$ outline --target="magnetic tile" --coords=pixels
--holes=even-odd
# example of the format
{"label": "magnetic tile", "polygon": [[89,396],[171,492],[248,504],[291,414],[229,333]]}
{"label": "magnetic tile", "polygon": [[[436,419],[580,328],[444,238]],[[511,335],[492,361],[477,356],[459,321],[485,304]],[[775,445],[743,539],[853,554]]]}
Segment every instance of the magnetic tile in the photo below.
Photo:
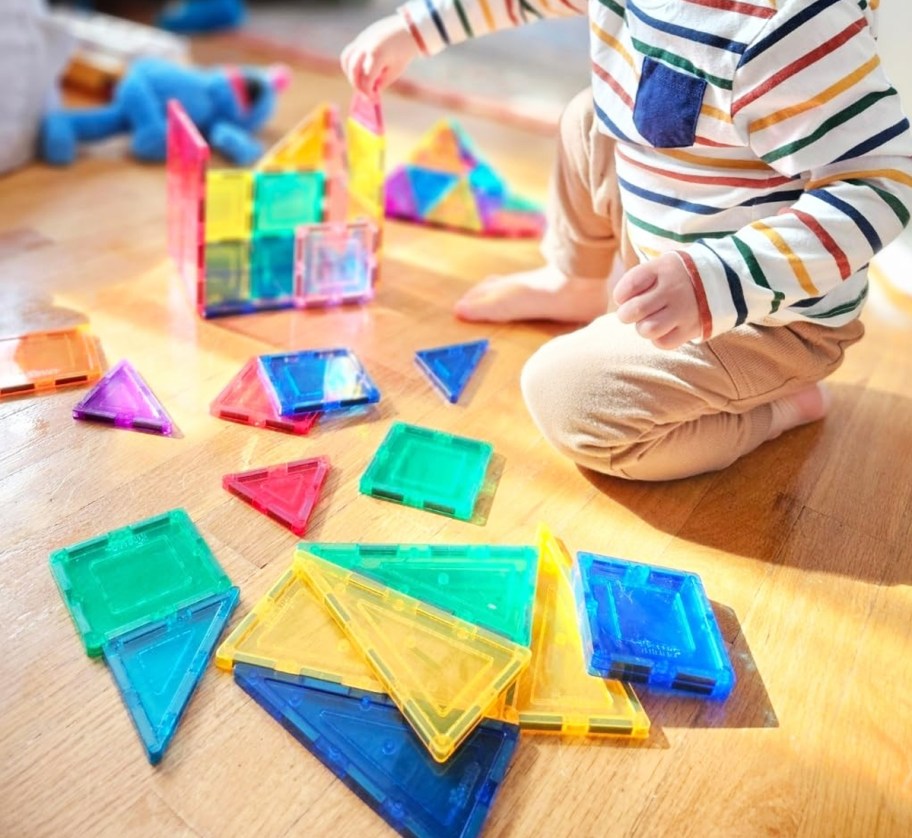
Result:
{"label": "magnetic tile", "polygon": [[211,244],[205,246],[205,307],[208,315],[238,313],[251,310],[250,279],[250,249],[248,241],[237,241]]}
{"label": "magnetic tile", "polygon": [[534,614],[531,664],[520,676],[515,687],[520,726],[532,732],[572,735],[603,735],[643,738],[649,734],[650,722],[631,686],[619,681],[592,676],[587,671],[580,634],[576,619],[576,609],[570,576],[572,561],[564,545],[544,526],[539,529],[540,556]]}
{"label": "magnetic tile", "polygon": [[259,356],[259,369],[269,396],[281,416],[292,416],[314,411],[329,411],[376,403],[380,397],[379,391],[360,361],[349,349],[312,350]]}
{"label": "magnetic tile", "polygon": [[205,238],[207,242],[243,240],[249,237],[252,229],[253,175],[249,170],[210,170],[206,176],[206,201]]}
{"label": "magnetic tile", "polygon": [[446,172],[407,166],[407,172],[416,202],[419,218],[424,219],[443,198],[459,183],[459,176]]}
{"label": "magnetic tile", "polygon": [[580,552],[573,568],[573,581],[580,627],[590,673],[646,685],[652,688],[714,699],[726,699],[734,684],[735,676],[717,623],[699,575],[585,552]]}
{"label": "magnetic tile", "polygon": [[0,339],[0,398],[23,395],[83,385],[97,380],[102,372],[102,360],[97,340],[85,325],[57,330],[41,331]]}
{"label": "magnetic tile", "polygon": [[206,209],[206,174],[211,151],[196,127],[176,100],[171,100],[167,108],[167,161],[166,174],[168,233],[169,252],[190,299],[196,307],[199,314],[203,315],[205,310],[204,273],[204,233]]}
{"label": "magnetic tile", "polygon": [[382,137],[385,133],[385,126],[380,98],[376,97],[370,97],[356,90],[353,94],[349,107],[349,118],[367,131],[374,135]]}
{"label": "magnetic tile", "polygon": [[50,569],[88,654],[98,657],[105,641],[115,635],[159,619],[204,597],[227,590],[232,584],[185,511],[177,509],[54,552],[50,557]]}
{"label": "magnetic tile", "polygon": [[[307,677],[356,689],[382,694],[386,691],[361,652],[352,645],[345,633],[308,584],[289,568],[256,604],[218,648],[215,661],[219,668],[229,671],[237,664],[245,663],[294,676]],[[501,693],[485,713],[485,717],[512,723],[518,720],[513,691],[508,689]]]}
{"label": "magnetic tile", "polygon": [[170,437],[174,431],[173,423],[164,408],[141,376],[128,361],[122,360],[106,373],[72,410],[73,419],[109,423],[119,428],[150,432]]}
{"label": "magnetic tile", "polygon": [[293,233],[300,224],[319,223],[323,217],[324,174],[318,171],[310,172],[257,172],[255,176],[254,197],[254,218],[255,230],[260,233]]}
{"label": "magnetic tile", "polygon": [[492,199],[504,200],[508,194],[508,189],[502,177],[488,164],[480,163],[467,174],[468,181],[476,197],[483,196]]}
{"label": "magnetic tile", "polygon": [[441,120],[422,137],[408,155],[404,164],[395,168],[386,179],[385,201],[387,215],[395,218],[493,237],[538,237],[544,230],[544,216],[539,205],[512,193],[502,175],[479,155],[466,131],[454,120]]}
{"label": "magnetic tile", "polygon": [[184,712],[208,664],[215,646],[238,601],[239,591],[233,586],[226,591],[207,597],[174,612],[164,619],[152,621],[139,628],[116,636],[103,644],[103,654],[145,748],[150,763],[158,764],[175,733]]}
{"label": "magnetic tile", "polygon": [[255,167],[259,171],[290,171],[313,170],[322,168],[325,161],[327,135],[339,118],[336,106],[324,103],[317,107],[286,134],[260,158]]}
{"label": "magnetic tile", "polygon": [[471,519],[494,448],[488,443],[396,421],[392,426],[360,480],[360,491],[364,494],[464,520]]}
{"label": "magnetic tile", "polygon": [[210,406],[210,411],[213,415],[225,420],[272,430],[299,435],[307,435],[320,417],[320,412],[313,412],[294,417],[281,417],[267,394],[264,384],[258,372],[258,360],[254,358],[247,362],[239,372],[219,394]]}
{"label": "magnetic tile", "polygon": [[517,727],[489,720],[477,726],[452,758],[441,766],[428,755],[395,705],[386,697],[351,690],[345,691],[308,679],[291,680],[285,676],[239,664],[235,671],[235,680],[251,697],[391,826],[404,835],[420,838],[473,838],[480,834],[519,741]]}
{"label": "magnetic tile", "polygon": [[373,282],[376,269],[376,229],[373,223],[367,220],[344,224],[336,223],[301,227],[298,232],[296,264],[297,278],[296,303],[303,307],[366,301],[373,296]]}
{"label": "magnetic tile", "polygon": [[316,504],[330,467],[328,457],[316,457],[243,472],[225,475],[222,480],[224,488],[300,536],[305,532],[309,518]]}
{"label": "magnetic tile", "polygon": [[415,358],[420,368],[425,372],[432,382],[450,402],[455,404],[459,399],[473,374],[487,351],[490,342],[486,339],[451,345],[416,351]]}
{"label": "magnetic tile", "polygon": [[471,169],[475,162],[474,154],[467,146],[466,141],[467,137],[454,120],[442,119],[437,122],[419,140],[409,154],[408,163],[413,166],[461,175]]}
{"label": "magnetic tile", "polygon": [[419,217],[418,204],[411,181],[406,168],[400,166],[387,178],[385,192],[385,212],[390,217],[407,219],[411,220]]}
{"label": "magnetic tile", "polygon": [[345,634],[308,585],[289,568],[227,637],[216,652],[216,666],[229,671],[237,664],[248,664],[297,676],[306,676],[368,691],[382,693],[384,688],[360,653],[352,645]]}
{"label": "magnetic tile", "polygon": [[424,218],[425,223],[476,233],[483,229],[483,224],[474,194],[467,178],[463,176],[436,204],[425,213]]}
{"label": "magnetic tile", "polygon": [[502,635],[525,647],[530,644],[539,550],[530,546],[390,544],[357,544],[314,542],[300,542],[297,553],[308,553],[364,576],[414,598],[428,603],[461,619]]}
{"label": "magnetic tile", "polygon": [[371,666],[436,762],[446,762],[484,716],[486,708],[493,706],[529,663],[529,649],[415,599],[310,554],[299,552],[294,559],[294,572],[304,578]]}
{"label": "magnetic tile", "polygon": [[291,304],[293,300],[295,279],[295,238],[294,234],[270,235],[258,235],[251,240],[250,249],[250,295],[256,302],[275,301],[285,301]]}

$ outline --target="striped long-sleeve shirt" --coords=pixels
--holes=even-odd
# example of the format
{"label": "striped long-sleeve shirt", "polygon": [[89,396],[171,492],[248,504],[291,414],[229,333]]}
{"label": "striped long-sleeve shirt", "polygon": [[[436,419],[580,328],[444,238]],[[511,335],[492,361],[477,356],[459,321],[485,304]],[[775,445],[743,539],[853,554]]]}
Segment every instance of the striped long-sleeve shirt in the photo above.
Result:
{"label": "striped long-sleeve shirt", "polygon": [[[872,257],[899,234],[909,219],[912,202],[912,135],[896,91],[885,76],[876,48],[877,0],[589,0],[593,98],[600,129],[616,139],[617,169],[629,237],[641,260],[670,251],[678,252],[693,281],[701,311],[704,340],[747,322],[771,325],[803,320],[838,326],[858,316],[867,294],[867,267]],[[410,0],[399,9],[424,53],[433,54],[458,41],[543,18],[586,14],[584,0]]]}

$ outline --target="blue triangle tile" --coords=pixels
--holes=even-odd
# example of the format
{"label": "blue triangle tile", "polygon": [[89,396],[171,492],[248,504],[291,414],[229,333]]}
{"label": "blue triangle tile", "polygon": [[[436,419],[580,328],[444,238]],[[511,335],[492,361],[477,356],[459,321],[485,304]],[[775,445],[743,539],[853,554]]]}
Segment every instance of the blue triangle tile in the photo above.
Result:
{"label": "blue triangle tile", "polygon": [[437,171],[420,167],[410,167],[408,169],[408,174],[415,200],[416,209],[419,217],[423,219],[446,194],[453,188],[460,178],[458,174]]}
{"label": "blue triangle tile", "polygon": [[128,361],[122,360],[111,369],[73,409],[74,419],[106,422],[122,428],[152,432],[168,436],[173,434],[174,428],[169,416],[142,377]]}
{"label": "blue triangle tile", "polygon": [[401,834],[423,838],[472,838],[480,833],[519,740],[519,727],[492,720],[483,721],[445,764],[436,763],[390,699],[383,694],[363,692],[309,678],[294,677],[239,663],[234,669],[236,682],[380,816]]}
{"label": "blue triangle tile", "polygon": [[472,375],[486,352],[489,344],[487,338],[482,340],[417,351],[416,356],[417,363],[450,402],[455,404],[459,399]]}
{"label": "blue triangle tile", "polygon": [[112,638],[103,646],[103,653],[147,752],[150,763],[157,765],[171,740],[182,715],[207,665],[224,627],[238,602],[239,590],[234,586],[226,591],[207,597],[181,609],[164,618]]}

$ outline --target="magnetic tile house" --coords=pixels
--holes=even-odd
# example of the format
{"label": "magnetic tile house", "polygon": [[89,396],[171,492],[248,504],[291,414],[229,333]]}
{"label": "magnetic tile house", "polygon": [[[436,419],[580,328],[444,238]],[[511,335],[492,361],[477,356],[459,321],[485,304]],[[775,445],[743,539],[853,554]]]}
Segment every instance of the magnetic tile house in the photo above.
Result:
{"label": "magnetic tile house", "polygon": [[210,149],[178,102],[168,103],[168,241],[170,253],[201,317],[249,313],[269,309],[362,302],[372,298],[383,213],[384,130],[379,105],[355,96],[344,131],[337,107],[326,104],[317,108],[277,144],[251,169],[210,169]]}

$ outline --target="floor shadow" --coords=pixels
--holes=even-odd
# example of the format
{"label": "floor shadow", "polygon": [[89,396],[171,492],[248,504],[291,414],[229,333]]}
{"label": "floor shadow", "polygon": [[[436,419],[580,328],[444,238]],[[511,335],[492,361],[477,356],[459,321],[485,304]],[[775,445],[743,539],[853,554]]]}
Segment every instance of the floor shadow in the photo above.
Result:
{"label": "floor shadow", "polygon": [[484,526],[487,522],[500,481],[506,464],[506,458],[502,455],[494,453],[491,457],[481,490],[480,490],[472,516],[469,522],[479,526]]}
{"label": "floor shadow", "polygon": [[735,673],[735,685],[725,701],[717,701],[653,693],[635,684],[638,696],[652,723],[651,738],[656,728],[774,728],[779,726],[778,719],[737,617],[732,609],[713,602],[713,609]]}
{"label": "floor shadow", "polygon": [[[593,487],[660,531],[667,532],[679,540],[699,544],[728,553],[877,583],[882,581],[885,567],[901,560],[899,555],[912,529],[905,511],[912,505],[912,489],[906,459],[895,452],[912,449],[912,399],[858,385],[834,384],[835,405],[826,421],[798,428],[766,443],[722,471],[674,481],[647,483],[609,477],[580,467],[581,474]],[[850,548],[833,549],[833,542],[841,546],[840,538],[807,538],[806,550],[788,542],[798,524],[811,531],[810,519],[816,516],[861,537],[864,555],[850,555]],[[912,584],[912,567],[907,568],[902,583]]]}

